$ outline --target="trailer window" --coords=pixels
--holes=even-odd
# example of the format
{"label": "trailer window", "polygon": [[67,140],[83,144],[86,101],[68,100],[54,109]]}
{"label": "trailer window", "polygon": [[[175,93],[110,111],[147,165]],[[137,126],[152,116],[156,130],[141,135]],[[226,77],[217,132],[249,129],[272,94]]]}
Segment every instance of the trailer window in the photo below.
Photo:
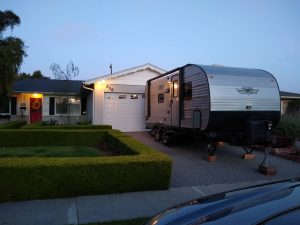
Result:
{"label": "trailer window", "polygon": [[187,101],[188,101],[192,99],[192,82],[187,82],[189,83],[185,83],[184,86],[184,100]]}
{"label": "trailer window", "polygon": [[165,94],[162,93],[158,94],[158,103],[164,103],[164,95]]}
{"label": "trailer window", "polygon": [[178,80],[174,80],[173,83],[173,97],[178,97]]}

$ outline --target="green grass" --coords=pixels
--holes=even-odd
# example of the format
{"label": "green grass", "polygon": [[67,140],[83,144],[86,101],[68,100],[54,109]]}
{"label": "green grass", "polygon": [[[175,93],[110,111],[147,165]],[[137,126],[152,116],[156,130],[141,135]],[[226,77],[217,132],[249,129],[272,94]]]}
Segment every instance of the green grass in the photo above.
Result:
{"label": "green grass", "polygon": [[106,222],[92,223],[86,225],[141,225],[146,222],[149,218],[135,218],[137,219],[126,220],[116,221]]}
{"label": "green grass", "polygon": [[84,146],[59,146],[55,147],[43,146],[38,146],[36,147],[5,147],[0,148],[0,158],[9,157],[88,157],[103,156],[103,152],[102,152],[98,149],[94,147]]}

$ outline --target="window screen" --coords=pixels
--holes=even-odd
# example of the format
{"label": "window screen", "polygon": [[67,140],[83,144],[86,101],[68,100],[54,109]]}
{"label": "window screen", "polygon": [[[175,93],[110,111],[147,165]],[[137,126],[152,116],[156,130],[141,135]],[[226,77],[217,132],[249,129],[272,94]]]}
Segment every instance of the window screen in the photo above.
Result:
{"label": "window screen", "polygon": [[165,94],[161,93],[159,94],[158,95],[158,103],[163,103],[164,101],[164,95]]}
{"label": "window screen", "polygon": [[187,82],[189,83],[185,83],[184,86],[184,100],[187,101],[188,101],[192,99],[192,82]]}

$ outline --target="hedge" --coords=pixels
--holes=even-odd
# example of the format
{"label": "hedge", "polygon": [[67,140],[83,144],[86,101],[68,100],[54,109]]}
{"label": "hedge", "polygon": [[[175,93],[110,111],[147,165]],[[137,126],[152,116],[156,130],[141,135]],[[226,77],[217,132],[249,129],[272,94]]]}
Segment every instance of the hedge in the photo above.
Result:
{"label": "hedge", "polygon": [[44,126],[40,124],[42,123],[32,123],[34,124],[29,124],[21,128],[26,129],[77,129],[75,130],[86,129],[90,130],[97,129],[112,129],[112,126],[110,125],[62,125]]}
{"label": "hedge", "polygon": [[[128,155],[108,157],[89,157],[67,158],[40,158],[36,157],[26,158],[5,158],[0,159],[0,201],[10,201],[32,199],[39,199],[68,197],[80,195],[89,195],[151,190],[167,189],[169,186],[172,164],[171,160],[165,155],[157,152],[149,147],[118,131],[113,130],[91,131],[83,131],[85,132],[61,131],[75,138],[79,134],[83,136],[90,137],[89,140],[101,140],[112,141],[112,146],[118,146],[120,151],[130,153],[135,155]],[[38,137],[49,136],[43,140],[54,138],[53,132],[46,131],[38,131],[43,134]],[[30,132],[34,135],[39,134],[32,130],[27,133],[27,130],[22,132],[14,132],[19,135],[24,133],[28,138]],[[45,141],[37,140],[39,144]],[[81,144],[88,144],[84,140]],[[31,141],[26,143],[32,143]]]}
{"label": "hedge", "polygon": [[25,121],[12,121],[2,124],[0,124],[0,129],[18,129],[26,125],[28,123]]}

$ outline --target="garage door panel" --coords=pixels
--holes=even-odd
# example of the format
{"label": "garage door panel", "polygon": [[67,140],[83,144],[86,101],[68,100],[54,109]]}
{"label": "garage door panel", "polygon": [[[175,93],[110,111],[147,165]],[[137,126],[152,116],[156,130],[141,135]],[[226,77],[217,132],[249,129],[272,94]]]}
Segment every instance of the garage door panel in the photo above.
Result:
{"label": "garage door panel", "polygon": [[144,99],[142,94],[128,93],[130,94],[118,93],[105,93],[104,110],[104,124],[112,124],[113,129],[118,129],[122,131],[140,131],[145,130],[144,105]]}

